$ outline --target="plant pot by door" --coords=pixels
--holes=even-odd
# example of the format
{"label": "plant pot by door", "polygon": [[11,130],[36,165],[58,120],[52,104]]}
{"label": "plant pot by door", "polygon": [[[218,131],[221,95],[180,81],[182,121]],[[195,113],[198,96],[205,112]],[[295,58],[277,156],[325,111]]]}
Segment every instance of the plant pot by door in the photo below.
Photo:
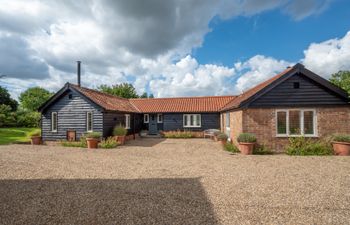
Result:
{"label": "plant pot by door", "polygon": [[240,152],[244,155],[251,155],[253,152],[254,147],[255,143],[249,143],[239,142],[239,148]]}
{"label": "plant pot by door", "polygon": [[93,138],[86,138],[88,148],[90,149],[94,149],[98,148],[98,143],[99,139]]}
{"label": "plant pot by door", "polygon": [[344,156],[349,156],[350,154],[350,143],[346,142],[332,142],[333,150],[335,154],[335,155]]}
{"label": "plant pot by door", "polygon": [[115,136],[115,140],[121,145],[124,145],[126,140],[126,136],[125,135],[123,136]]}
{"label": "plant pot by door", "polygon": [[40,145],[42,143],[42,139],[41,136],[35,136],[31,137],[31,144],[34,145]]}

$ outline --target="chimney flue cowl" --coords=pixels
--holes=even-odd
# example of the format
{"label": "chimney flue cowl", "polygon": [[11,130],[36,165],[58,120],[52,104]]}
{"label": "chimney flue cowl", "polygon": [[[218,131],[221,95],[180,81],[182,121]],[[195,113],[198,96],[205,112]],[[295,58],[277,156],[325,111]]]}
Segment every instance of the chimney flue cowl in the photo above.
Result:
{"label": "chimney flue cowl", "polygon": [[81,61],[77,61],[77,83],[80,88],[81,85]]}

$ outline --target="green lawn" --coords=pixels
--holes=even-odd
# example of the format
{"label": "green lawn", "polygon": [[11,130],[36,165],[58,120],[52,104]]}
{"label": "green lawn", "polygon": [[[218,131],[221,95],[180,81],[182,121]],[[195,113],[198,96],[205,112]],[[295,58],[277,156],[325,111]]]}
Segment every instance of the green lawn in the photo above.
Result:
{"label": "green lawn", "polygon": [[26,142],[30,141],[30,134],[40,130],[40,128],[0,128],[0,145],[9,144],[15,142]]}

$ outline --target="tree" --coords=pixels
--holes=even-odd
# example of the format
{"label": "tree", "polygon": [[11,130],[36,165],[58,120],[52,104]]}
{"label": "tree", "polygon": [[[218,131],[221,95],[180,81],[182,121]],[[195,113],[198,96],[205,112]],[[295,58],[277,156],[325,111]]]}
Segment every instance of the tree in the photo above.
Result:
{"label": "tree", "polygon": [[350,71],[340,71],[332,75],[330,79],[330,82],[337,86],[338,86],[348,92],[349,96],[350,94]]}
{"label": "tree", "polygon": [[154,98],[154,95],[152,93],[147,97],[150,98]]}
{"label": "tree", "polygon": [[126,83],[121,83],[123,84],[118,84],[110,86],[108,85],[102,85],[97,88],[98,90],[103,92],[109,94],[125,98],[139,98],[139,96],[137,94],[135,89],[132,84]]}
{"label": "tree", "polygon": [[26,109],[30,111],[35,111],[53,95],[54,94],[45,89],[40,87],[31,87],[33,88],[29,88],[25,91],[20,94],[19,99],[21,106],[25,109]]}
{"label": "tree", "polygon": [[10,107],[12,111],[16,111],[18,105],[17,101],[11,98],[9,93],[7,89],[0,86],[0,105],[6,105],[10,106]]}
{"label": "tree", "polygon": [[148,98],[148,96],[147,92],[145,92],[139,97],[142,98]]}

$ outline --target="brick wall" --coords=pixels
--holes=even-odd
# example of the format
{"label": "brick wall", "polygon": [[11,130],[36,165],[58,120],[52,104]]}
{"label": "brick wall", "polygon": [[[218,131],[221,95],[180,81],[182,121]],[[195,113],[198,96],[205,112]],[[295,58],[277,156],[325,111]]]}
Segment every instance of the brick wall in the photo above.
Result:
{"label": "brick wall", "polygon": [[[238,135],[243,132],[243,128],[242,124],[243,120],[243,111],[241,110],[237,110],[239,111],[234,111],[230,112],[230,137],[233,143],[237,145],[238,144],[236,138],[237,140]],[[222,121],[221,125],[221,131],[225,133],[226,133],[226,113],[222,113],[221,116]]]}
{"label": "brick wall", "polygon": [[[254,133],[257,137],[258,144],[263,144],[276,151],[281,152],[288,143],[288,138],[276,137],[275,109],[244,109],[242,118],[243,122],[243,132]],[[316,110],[317,120],[317,124],[318,136],[322,138],[335,133],[345,133],[350,134],[350,107],[317,107]]]}

